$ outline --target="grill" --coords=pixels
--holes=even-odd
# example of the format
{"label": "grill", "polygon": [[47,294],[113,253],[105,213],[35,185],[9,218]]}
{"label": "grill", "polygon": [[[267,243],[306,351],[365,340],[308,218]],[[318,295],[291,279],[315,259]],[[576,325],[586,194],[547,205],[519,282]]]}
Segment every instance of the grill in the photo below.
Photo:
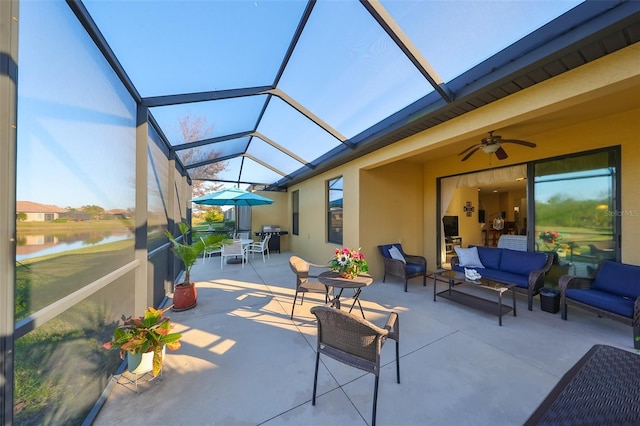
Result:
{"label": "grill", "polygon": [[262,238],[267,235],[271,235],[268,246],[270,252],[276,252],[280,253],[280,237],[284,235],[288,235],[288,231],[282,231],[280,225],[262,225],[262,232],[255,232],[255,235]]}
{"label": "grill", "polygon": [[266,234],[267,233],[276,233],[281,232],[281,227],[278,225],[263,225],[262,228],[262,233]]}

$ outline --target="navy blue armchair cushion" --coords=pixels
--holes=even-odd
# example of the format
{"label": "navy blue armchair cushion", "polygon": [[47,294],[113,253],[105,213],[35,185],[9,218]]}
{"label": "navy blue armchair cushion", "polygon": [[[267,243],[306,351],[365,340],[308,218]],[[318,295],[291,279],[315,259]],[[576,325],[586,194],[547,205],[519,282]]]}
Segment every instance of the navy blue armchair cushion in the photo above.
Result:
{"label": "navy blue armchair cushion", "polygon": [[383,257],[390,259],[392,259],[392,257],[389,252],[390,249],[395,245],[398,249],[403,255],[404,256],[405,254],[400,244],[385,244],[387,245],[382,245],[378,246],[379,249]]}
{"label": "navy blue armchair cushion", "polygon": [[601,263],[600,270],[593,283],[592,288],[598,290],[616,295],[634,299],[640,296],[640,267],[634,265],[624,264],[606,260]]}
{"label": "navy blue armchair cushion", "polygon": [[565,293],[566,297],[585,304],[610,312],[629,318],[632,318],[634,313],[634,305],[636,298],[630,298],[613,294],[609,292],[592,289],[566,289]]}

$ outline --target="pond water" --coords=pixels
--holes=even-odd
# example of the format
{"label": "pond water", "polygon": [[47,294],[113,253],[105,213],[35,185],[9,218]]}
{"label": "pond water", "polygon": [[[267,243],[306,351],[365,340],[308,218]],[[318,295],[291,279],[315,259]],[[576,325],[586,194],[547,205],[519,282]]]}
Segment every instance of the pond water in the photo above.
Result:
{"label": "pond water", "polygon": [[80,232],[76,233],[69,233],[62,235],[51,235],[39,233],[30,234],[18,233],[18,243],[16,249],[16,261],[21,261],[32,258],[48,255],[55,254],[78,249],[106,244],[133,238],[133,234],[129,233],[97,232]]}

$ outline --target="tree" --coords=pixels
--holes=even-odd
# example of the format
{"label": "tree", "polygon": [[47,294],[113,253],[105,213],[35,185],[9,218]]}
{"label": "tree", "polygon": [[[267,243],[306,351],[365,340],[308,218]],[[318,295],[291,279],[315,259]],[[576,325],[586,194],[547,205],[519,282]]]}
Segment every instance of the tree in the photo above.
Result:
{"label": "tree", "polygon": [[[220,189],[222,185],[213,183],[219,173],[226,170],[227,163],[223,161],[206,164],[196,169],[191,169],[192,181],[192,190],[194,198]],[[184,143],[193,142],[210,138],[213,132],[213,125],[208,125],[206,117],[194,117],[189,114],[187,114],[178,120],[178,138]],[[178,151],[178,155],[185,166],[216,159],[220,157],[221,153],[207,146],[202,146],[189,149]]]}
{"label": "tree", "polygon": [[213,206],[205,212],[204,216],[204,220],[207,222],[222,222],[224,218],[224,216],[220,207],[218,206]]}
{"label": "tree", "polygon": [[82,211],[87,214],[93,219],[99,219],[102,214],[104,213],[104,209],[101,207],[94,205],[88,205],[81,207],[81,211]]}

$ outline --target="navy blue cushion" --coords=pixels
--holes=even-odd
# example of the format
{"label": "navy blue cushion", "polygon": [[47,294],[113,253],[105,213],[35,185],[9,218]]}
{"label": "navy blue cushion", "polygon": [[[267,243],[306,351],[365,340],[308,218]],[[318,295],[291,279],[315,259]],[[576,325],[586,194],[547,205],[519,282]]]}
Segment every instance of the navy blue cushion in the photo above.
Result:
{"label": "navy blue cushion", "polygon": [[502,249],[502,255],[500,265],[500,270],[528,276],[531,271],[542,269],[545,264],[547,259],[546,254],[542,253],[518,251],[509,249]]}
{"label": "navy blue cushion", "polygon": [[625,317],[632,318],[633,314],[635,299],[620,296],[603,291],[598,290],[591,288],[593,289],[567,289],[565,292],[565,297],[602,309],[606,311],[618,314]]}
{"label": "navy blue cushion", "polygon": [[624,264],[611,261],[604,261],[592,286],[592,288],[620,296],[624,296],[635,299],[640,296],[640,267],[632,265]]}
{"label": "navy blue cushion", "polygon": [[497,270],[500,269],[500,265],[501,253],[502,249],[496,248],[486,247],[480,246],[476,246],[478,250],[478,254],[481,261],[484,267],[488,269],[493,269]]}
{"label": "navy blue cushion", "polygon": [[407,276],[412,274],[426,272],[425,269],[425,265],[422,264],[408,263],[406,265]]}
{"label": "navy blue cushion", "polygon": [[401,244],[397,243],[393,244],[389,244],[383,245],[378,246],[379,249],[383,257],[392,259],[392,257],[389,252],[389,250],[392,246],[396,246],[398,249],[403,255],[404,256],[405,254],[402,248]]}

